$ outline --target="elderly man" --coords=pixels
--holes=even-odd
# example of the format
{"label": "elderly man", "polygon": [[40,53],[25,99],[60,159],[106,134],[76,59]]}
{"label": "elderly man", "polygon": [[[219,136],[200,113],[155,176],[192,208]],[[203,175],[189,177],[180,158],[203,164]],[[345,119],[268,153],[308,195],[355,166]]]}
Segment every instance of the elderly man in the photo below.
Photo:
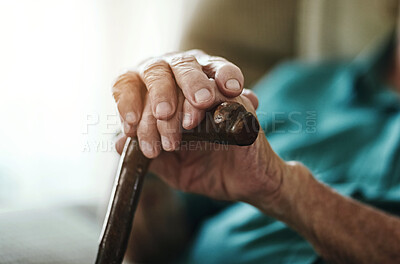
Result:
{"label": "elderly man", "polygon": [[[166,189],[158,183],[147,186],[136,220],[130,246],[132,260],[140,262],[232,263],[400,263],[400,135],[400,34],[393,36],[369,58],[352,62],[334,62],[319,64],[287,63],[279,67],[259,82],[254,93],[243,88],[244,78],[239,68],[223,58],[211,56],[196,50],[180,53],[173,53],[150,59],[131,71],[119,77],[113,88],[114,95],[124,127],[125,136],[116,144],[119,152],[127,136],[137,136],[143,153],[154,160],[150,170],[169,185],[186,193]],[[180,145],[180,128],[192,129],[203,119],[205,110],[222,101],[238,101],[253,113],[258,106],[258,118],[264,130],[252,146],[244,147],[214,148],[210,144],[191,149]]]}

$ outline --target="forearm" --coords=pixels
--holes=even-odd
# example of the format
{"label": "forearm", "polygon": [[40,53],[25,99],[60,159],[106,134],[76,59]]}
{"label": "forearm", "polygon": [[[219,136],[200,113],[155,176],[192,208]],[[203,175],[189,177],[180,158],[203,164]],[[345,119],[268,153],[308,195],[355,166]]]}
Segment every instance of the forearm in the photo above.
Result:
{"label": "forearm", "polygon": [[362,204],[352,199],[341,196],[330,188],[316,181],[311,174],[304,166],[298,164],[288,167],[287,175],[284,176],[280,192],[274,199],[275,207],[264,207],[264,212],[270,214],[283,221],[298,232],[310,242],[318,253],[327,261],[335,263],[400,263],[400,222],[399,218],[389,215],[381,211]]}
{"label": "forearm", "polygon": [[135,216],[127,254],[128,258],[136,263],[166,263],[173,259],[180,253],[190,237],[190,229],[187,223],[186,215],[184,211],[184,207],[176,193],[172,189],[155,177],[149,177],[145,182],[139,204]]}

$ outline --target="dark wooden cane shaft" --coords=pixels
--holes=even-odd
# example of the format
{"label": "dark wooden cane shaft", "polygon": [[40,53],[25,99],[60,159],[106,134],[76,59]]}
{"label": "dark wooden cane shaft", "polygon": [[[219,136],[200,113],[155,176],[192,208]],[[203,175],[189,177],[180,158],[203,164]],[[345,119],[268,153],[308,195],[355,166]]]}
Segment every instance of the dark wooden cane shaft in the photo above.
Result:
{"label": "dark wooden cane shaft", "polygon": [[132,222],[138,202],[144,178],[151,160],[145,157],[140,150],[138,142],[134,139],[128,138],[122,154],[112,193],[106,218],[104,224],[96,260],[96,264],[121,264],[125,253],[129,238],[130,231],[132,227]]}
{"label": "dark wooden cane shaft", "polygon": [[[138,142],[134,139],[128,138],[124,148],[115,181],[113,192],[111,197],[107,214],[104,224],[96,260],[95,264],[118,264],[122,263],[128,243],[132,227],[133,219],[138,202],[144,178],[151,160],[146,158],[140,150]],[[259,130],[259,125],[255,116],[245,110],[243,106],[237,103],[231,102],[227,102],[221,104],[212,110],[206,113],[206,117],[195,129],[182,131],[182,141],[205,141],[222,144],[245,146],[250,145],[256,140]]]}

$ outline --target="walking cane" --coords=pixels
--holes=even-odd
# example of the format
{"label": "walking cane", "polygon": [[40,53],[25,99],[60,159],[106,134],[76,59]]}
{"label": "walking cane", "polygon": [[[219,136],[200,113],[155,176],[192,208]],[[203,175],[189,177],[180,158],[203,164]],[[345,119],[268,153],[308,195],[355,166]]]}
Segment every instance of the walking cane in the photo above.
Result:
{"label": "walking cane", "polygon": [[[125,144],[121,157],[106,217],[104,223],[99,245],[98,253],[95,264],[121,264],[124,257],[132,227],[133,219],[138,202],[144,178],[151,160],[145,157],[141,151],[137,140],[128,138]],[[259,124],[255,116],[244,108],[241,104],[234,102],[226,102],[219,105],[212,110],[206,113],[205,119],[195,128],[191,130],[183,130],[182,135],[182,141],[207,141],[213,143],[246,146],[253,144],[258,135],[259,129]]]}

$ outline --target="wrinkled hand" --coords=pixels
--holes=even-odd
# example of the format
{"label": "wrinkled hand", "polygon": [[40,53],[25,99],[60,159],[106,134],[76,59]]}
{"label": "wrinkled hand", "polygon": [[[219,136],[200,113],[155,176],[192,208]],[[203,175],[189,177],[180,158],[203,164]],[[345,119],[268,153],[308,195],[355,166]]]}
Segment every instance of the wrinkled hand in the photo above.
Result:
{"label": "wrinkled hand", "polygon": [[154,158],[149,169],[155,173],[173,187],[181,190],[205,195],[217,199],[252,202],[275,194],[280,187],[285,164],[271,149],[262,131],[254,144],[246,147],[224,146],[203,142],[195,142],[196,144],[181,144],[181,127],[188,129],[196,127],[204,117],[205,110],[223,101],[235,101],[244,105],[247,110],[255,114],[258,103],[256,96],[250,91],[243,88],[244,78],[239,68],[223,58],[210,56],[198,50],[194,50],[182,53],[173,53],[144,61],[136,70],[127,72],[119,77],[113,88],[113,94],[117,104],[125,134],[115,145],[120,154],[127,136],[137,136],[143,153],[149,158]]}

